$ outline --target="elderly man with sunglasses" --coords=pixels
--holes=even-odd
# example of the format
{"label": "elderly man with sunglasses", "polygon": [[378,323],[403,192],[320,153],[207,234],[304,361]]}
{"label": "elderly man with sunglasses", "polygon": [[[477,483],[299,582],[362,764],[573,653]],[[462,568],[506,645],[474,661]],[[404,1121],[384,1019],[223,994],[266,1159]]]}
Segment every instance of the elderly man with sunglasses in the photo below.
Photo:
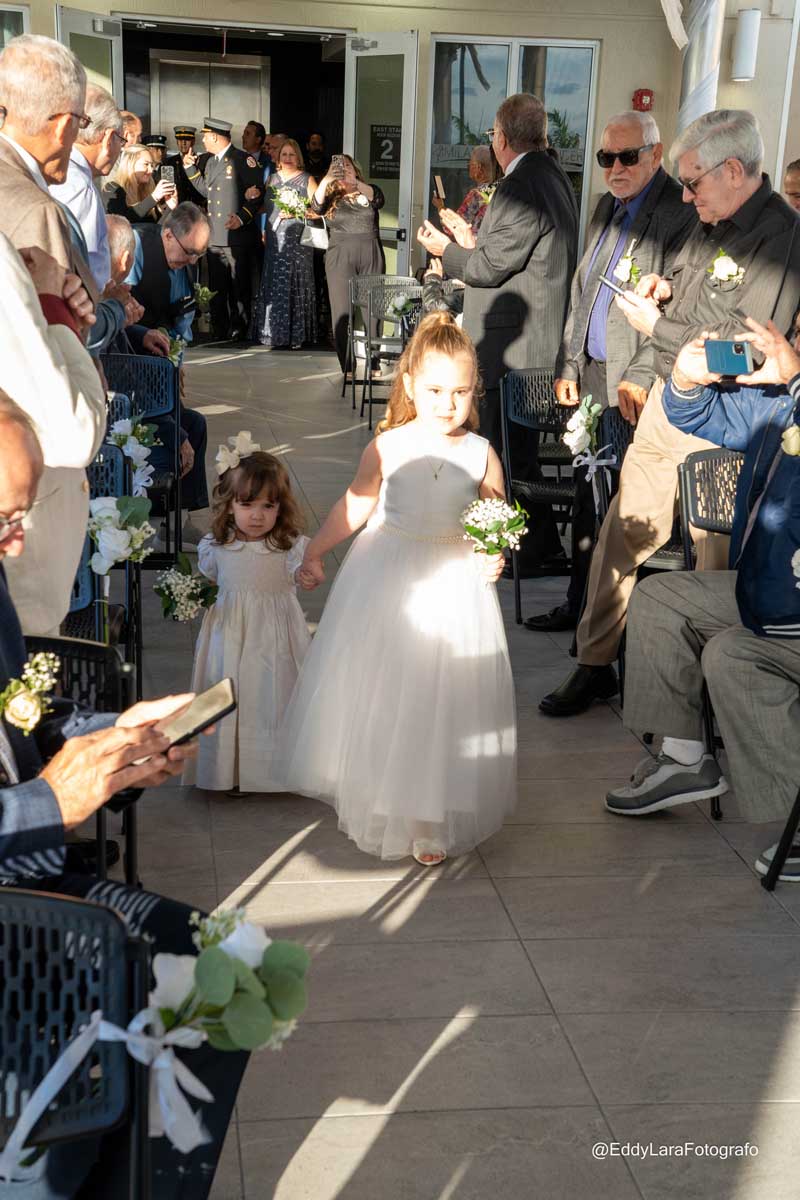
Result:
{"label": "elderly man with sunglasses", "polygon": [[[697,220],[693,208],[682,203],[680,188],[662,167],[663,149],[659,129],[651,113],[628,111],[611,118],[604,127],[597,156],[608,190],[600,199],[589,226],[586,249],[572,282],[570,306],[556,366],[555,394],[561,405],[574,406],[588,393],[603,407],[618,407],[622,416],[634,425],[655,377],[651,367],[631,369],[631,364],[640,347],[641,337],[612,302],[615,294],[601,281],[604,276],[623,286],[640,275],[669,275],[679,251]],[[576,628],[589,570],[596,521],[594,497],[584,469],[576,471],[576,493],[572,517],[572,574],[565,602],[549,612],[524,622],[533,631],[550,632]]]}
{"label": "elderly man with sunglasses", "polygon": [[[674,428],[664,414],[660,396],[681,348],[705,329],[727,339],[736,335],[747,316],[763,323],[771,319],[782,330],[790,329],[800,295],[800,216],[772,189],[769,178],[762,173],[763,143],[755,116],[743,110],[716,110],[696,119],[674,142],[670,156],[677,165],[685,204],[693,204],[700,221],[686,242],[669,279],[654,274],[643,278],[634,293],[614,300],[636,330],[646,338],[630,370],[652,370],[656,377],[621,471],[619,489],[601,529],[590,572],[586,608],[577,633],[578,669],[539,705],[547,715],[566,716],[583,711],[596,697],[612,695],[617,688],[612,664],[617,654],[638,567],[670,539],[677,502],[677,467],[689,453],[712,446],[706,439]],[[727,538],[695,536],[699,569],[726,569]]]}

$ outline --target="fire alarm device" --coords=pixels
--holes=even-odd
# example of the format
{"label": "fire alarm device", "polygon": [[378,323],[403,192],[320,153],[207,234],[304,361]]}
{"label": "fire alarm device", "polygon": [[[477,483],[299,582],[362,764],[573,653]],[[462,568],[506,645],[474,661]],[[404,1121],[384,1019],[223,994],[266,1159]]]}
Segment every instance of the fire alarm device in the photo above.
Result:
{"label": "fire alarm device", "polygon": [[636,111],[648,112],[652,110],[654,103],[654,92],[648,88],[644,88],[635,90],[632,99],[632,108]]}

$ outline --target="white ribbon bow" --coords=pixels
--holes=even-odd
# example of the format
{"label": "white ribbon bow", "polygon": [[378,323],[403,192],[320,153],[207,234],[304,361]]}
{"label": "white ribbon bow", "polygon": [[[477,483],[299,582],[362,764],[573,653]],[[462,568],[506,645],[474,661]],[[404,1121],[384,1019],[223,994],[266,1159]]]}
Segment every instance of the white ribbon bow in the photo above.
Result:
{"label": "white ribbon bow", "polygon": [[102,1019],[101,1010],[94,1011],[88,1024],[65,1049],[33,1092],[0,1156],[0,1180],[11,1181],[17,1173],[21,1156],[30,1132],[97,1041],[123,1041],[134,1059],[150,1067],[149,1086],[149,1137],[165,1135],[178,1151],[185,1154],[212,1140],[198,1115],[191,1108],[184,1092],[202,1101],[213,1102],[213,1096],[205,1086],[175,1055],[173,1047],[196,1048],[206,1039],[201,1030],[184,1027],[154,1036],[142,1032],[147,1025],[160,1028],[160,1017],[155,1009],[146,1008],[134,1017],[126,1030]]}
{"label": "white ribbon bow", "polygon": [[599,510],[599,493],[596,475],[600,468],[604,470],[607,485],[610,491],[611,481],[609,469],[617,464],[617,457],[613,453],[607,458],[601,457],[605,452],[611,450],[611,443],[599,449],[596,453],[587,452],[576,455],[573,459],[573,468],[586,467],[586,480],[592,484],[595,511]]}
{"label": "white ribbon bow", "polygon": [[242,459],[261,449],[261,445],[252,441],[250,431],[240,431],[237,435],[228,438],[229,446],[220,445],[216,457],[216,469],[219,477],[229,469],[237,468]]}

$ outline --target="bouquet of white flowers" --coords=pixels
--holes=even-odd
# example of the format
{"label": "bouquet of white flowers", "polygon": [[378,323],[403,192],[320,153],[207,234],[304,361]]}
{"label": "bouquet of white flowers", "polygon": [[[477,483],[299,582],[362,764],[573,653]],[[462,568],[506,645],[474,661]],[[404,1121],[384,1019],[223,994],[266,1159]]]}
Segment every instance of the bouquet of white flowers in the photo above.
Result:
{"label": "bouquet of white flowers", "polygon": [[569,419],[562,440],[568,447],[573,455],[581,455],[587,451],[596,452],[596,434],[602,409],[601,405],[592,402],[592,395],[588,394],[582,400],[579,407]]}
{"label": "bouquet of white flowers", "polygon": [[147,487],[151,485],[153,468],[148,462],[152,447],[162,445],[161,441],[156,436],[158,426],[140,422],[135,419],[121,419],[113,424],[109,433],[108,441],[122,449],[126,457],[130,458],[134,468],[132,487],[133,497],[147,497]]}
{"label": "bouquet of white flowers", "polygon": [[477,499],[465,509],[460,519],[465,530],[464,539],[474,543],[473,547],[474,553],[499,554],[506,548],[518,550],[521,538],[529,531],[525,522],[528,514],[516,500],[513,508],[502,499]]}
{"label": "bouquet of white flowers", "polygon": [[301,220],[305,218],[310,201],[308,196],[302,194],[295,189],[289,186],[278,187],[272,186],[269,191],[274,204],[280,211],[290,217]]}
{"label": "bouquet of white flowers", "polygon": [[60,661],[56,655],[48,652],[39,652],[29,656],[20,678],[10,679],[6,687],[0,694],[0,714],[10,726],[20,729],[26,737],[51,708],[48,697],[56,686]]}
{"label": "bouquet of white flowers", "polygon": [[115,563],[124,561],[141,562],[152,552],[152,548],[144,545],[156,532],[148,522],[151,507],[150,501],[144,498],[124,496],[120,497],[100,497],[91,501],[88,532],[97,549],[90,561],[91,568],[98,575],[106,576]]}
{"label": "bouquet of white flowers", "polygon": [[387,306],[386,315],[388,319],[398,319],[412,312],[416,303],[413,297],[409,297],[404,293],[396,293]]}
{"label": "bouquet of white flowers", "polygon": [[187,342],[182,337],[173,337],[165,327],[159,327],[159,332],[162,332],[169,340],[169,351],[167,356],[172,364],[178,368],[181,364],[182,359],[187,347]]}
{"label": "bouquet of white flowers", "polygon": [[193,573],[191,564],[188,556],[182,553],[178,555],[177,566],[160,573],[154,586],[154,590],[161,599],[163,616],[181,622],[189,621],[195,618],[201,610],[212,606],[218,593],[218,587],[202,575]]}

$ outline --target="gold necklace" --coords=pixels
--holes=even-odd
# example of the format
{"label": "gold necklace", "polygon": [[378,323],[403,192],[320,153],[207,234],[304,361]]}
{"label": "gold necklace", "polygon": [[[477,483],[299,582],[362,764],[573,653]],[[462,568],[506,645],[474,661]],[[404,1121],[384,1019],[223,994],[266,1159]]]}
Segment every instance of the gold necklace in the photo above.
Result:
{"label": "gold necklace", "polygon": [[447,460],[443,460],[439,463],[438,467],[434,467],[432,458],[426,454],[424,457],[428,462],[433,472],[434,480],[438,480],[439,473],[445,464]]}

